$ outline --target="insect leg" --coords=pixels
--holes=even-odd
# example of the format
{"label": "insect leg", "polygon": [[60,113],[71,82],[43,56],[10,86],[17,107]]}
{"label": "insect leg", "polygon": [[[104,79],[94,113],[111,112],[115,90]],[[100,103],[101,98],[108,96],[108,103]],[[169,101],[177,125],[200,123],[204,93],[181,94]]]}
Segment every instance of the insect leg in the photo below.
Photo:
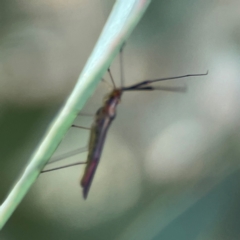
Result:
{"label": "insect leg", "polygon": [[146,86],[148,87],[143,87],[131,89],[126,89],[126,91],[143,91],[141,90],[148,91],[156,90],[165,91],[176,92],[185,93],[187,90],[187,86],[180,86],[176,87],[166,86],[156,87],[150,86]]}
{"label": "insect leg", "polygon": [[86,164],[88,162],[78,162],[76,163],[70,164],[59,167],[49,169],[45,170],[42,170],[41,173],[44,173],[57,170],[70,167],[83,164]]}
{"label": "insect leg", "polygon": [[79,126],[77,125],[72,125],[71,127],[79,128],[87,130],[91,130],[91,128]]}
{"label": "insect leg", "polygon": [[114,87],[115,90],[116,88],[116,86],[113,78],[109,67],[108,70],[109,75]]}
{"label": "insect leg", "polygon": [[74,156],[81,153],[86,152],[88,151],[88,147],[84,147],[74,150],[68,152],[59,156],[53,157],[49,160],[51,161],[47,163],[47,165],[51,164],[55,162],[63,160],[69,157]]}
{"label": "insect leg", "polygon": [[123,88],[123,91],[126,91],[127,90],[141,88],[139,87],[145,86],[152,83],[162,81],[177,79],[185,78],[189,77],[193,77],[204,76],[208,74],[208,70],[206,73],[200,74],[189,74],[180,76],[164,78],[157,79],[151,80],[146,80],[136,84],[132,85],[133,86]]}
{"label": "insect leg", "polygon": [[[50,162],[47,163],[47,165],[51,164],[56,162],[67,158],[84,152],[88,151],[88,147],[83,147],[85,148],[81,148],[71,151],[70,151],[66,153],[61,155],[62,156],[53,157]],[[76,163],[70,164],[63,166],[54,168],[41,171],[41,173],[47,172],[55,170],[64,168],[73,166],[87,163],[85,162],[78,162]]]}

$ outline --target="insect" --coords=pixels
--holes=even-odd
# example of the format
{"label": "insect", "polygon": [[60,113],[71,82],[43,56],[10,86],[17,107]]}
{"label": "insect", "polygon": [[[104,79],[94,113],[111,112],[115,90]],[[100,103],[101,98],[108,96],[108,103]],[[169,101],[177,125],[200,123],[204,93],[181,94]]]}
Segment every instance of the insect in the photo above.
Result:
{"label": "insect", "polygon": [[[80,183],[82,187],[83,191],[83,196],[85,200],[88,195],[97,167],[98,166],[108,130],[112,122],[116,116],[116,111],[117,107],[120,102],[123,93],[131,91],[147,91],[158,90],[178,92],[186,92],[186,86],[176,87],[157,87],[151,86],[152,83],[174,79],[178,79],[183,78],[197,76],[203,76],[208,74],[208,72],[203,74],[191,74],[173,77],[163,78],[151,80],[146,80],[132,85],[127,87],[123,87],[123,75],[122,52],[122,48],[120,51],[120,57],[121,79],[122,87],[116,87],[110,69],[108,71],[110,78],[113,84],[113,90],[104,98],[104,102],[102,107],[98,109],[95,115],[95,118],[90,130],[90,136],[88,148],[88,152],[87,161],[85,162],[71,164],[57,168],[46,170],[41,171],[43,172],[47,172],[67,167],[74,166],[80,164],[86,164],[85,171]],[[81,152],[82,150],[69,153],[57,160],[59,160]],[[85,128],[79,126],[73,125],[74,127]]]}

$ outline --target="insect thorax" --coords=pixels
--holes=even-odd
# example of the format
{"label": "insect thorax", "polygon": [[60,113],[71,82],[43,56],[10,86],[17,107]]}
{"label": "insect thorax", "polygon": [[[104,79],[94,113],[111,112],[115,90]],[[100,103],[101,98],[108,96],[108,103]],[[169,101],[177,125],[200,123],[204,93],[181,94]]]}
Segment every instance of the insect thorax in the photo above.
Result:
{"label": "insect thorax", "polygon": [[110,118],[114,118],[116,114],[116,108],[120,101],[122,93],[121,89],[114,89],[110,94],[105,97],[104,102],[104,108],[105,114],[109,116]]}

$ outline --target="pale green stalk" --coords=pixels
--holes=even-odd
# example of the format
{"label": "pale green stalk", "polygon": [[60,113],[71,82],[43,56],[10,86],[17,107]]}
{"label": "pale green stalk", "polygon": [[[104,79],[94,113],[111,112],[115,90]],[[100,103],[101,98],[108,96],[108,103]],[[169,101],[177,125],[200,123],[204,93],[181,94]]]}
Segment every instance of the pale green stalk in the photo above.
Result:
{"label": "pale green stalk", "polygon": [[44,166],[50,158],[75,119],[77,115],[84,105],[87,100],[93,93],[98,83],[114,58],[118,53],[122,45],[139,21],[151,0],[117,0],[115,5],[98,41],[81,74],[74,89],[60,112],[50,126],[38,147],[32,156],[29,164],[20,178],[6,199],[0,207],[0,229],[2,228],[37,178]]}

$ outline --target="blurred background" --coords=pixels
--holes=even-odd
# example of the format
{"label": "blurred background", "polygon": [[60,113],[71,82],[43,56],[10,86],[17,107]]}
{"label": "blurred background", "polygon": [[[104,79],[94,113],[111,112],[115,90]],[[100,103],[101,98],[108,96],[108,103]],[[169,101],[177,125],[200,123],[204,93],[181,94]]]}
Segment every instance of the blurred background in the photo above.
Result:
{"label": "blurred background", "polygon": [[[234,240],[240,239],[239,217],[240,207],[239,175],[240,141],[240,67],[240,2],[236,0],[181,0],[162,0],[152,2],[144,16],[130,37],[124,50],[125,84],[129,85],[145,79],[175,76],[193,73],[204,73],[209,70],[208,76],[164,82],[158,85],[177,86],[187,84],[188,92],[184,94],[164,92],[143,92],[125,93],[118,108],[118,114],[109,131],[100,163],[87,200],[83,200],[79,182],[85,166],[78,166],[41,175],[0,233],[1,240],[30,239],[111,239],[124,240],[133,239],[176,240]],[[67,98],[87,60],[107,19],[115,1],[111,0],[43,0],[37,1],[17,0],[0,0],[0,173],[1,177],[0,198],[2,203],[28,163],[31,155],[43,136],[48,126]],[[87,145],[89,134],[86,130],[70,129],[55,154],[56,156]],[[111,90],[107,84],[101,83],[82,111],[93,115],[101,105],[103,97]],[[120,84],[119,58],[116,58],[111,68],[116,84]],[[91,126],[93,117],[79,116],[74,123],[83,126]],[[85,161],[87,152],[67,159],[55,166],[78,161]],[[104,78],[109,82],[109,75]]]}

